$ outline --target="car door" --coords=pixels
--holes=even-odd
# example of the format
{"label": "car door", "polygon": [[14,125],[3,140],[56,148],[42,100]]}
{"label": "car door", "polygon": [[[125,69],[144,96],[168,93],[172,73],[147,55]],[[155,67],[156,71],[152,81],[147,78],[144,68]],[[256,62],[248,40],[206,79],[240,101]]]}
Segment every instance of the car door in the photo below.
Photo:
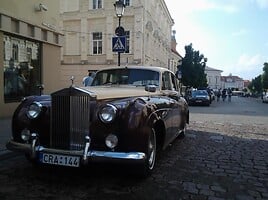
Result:
{"label": "car door", "polygon": [[169,97],[169,103],[168,108],[169,106],[168,117],[166,122],[167,130],[166,135],[166,139],[167,143],[170,143],[176,136],[177,138],[178,130],[179,121],[178,123],[179,117],[179,105],[177,100],[178,96],[178,91],[176,91],[176,87],[177,87],[173,79],[173,82],[172,79],[172,73],[171,73],[168,71],[167,71],[162,74],[162,90],[163,94]]}

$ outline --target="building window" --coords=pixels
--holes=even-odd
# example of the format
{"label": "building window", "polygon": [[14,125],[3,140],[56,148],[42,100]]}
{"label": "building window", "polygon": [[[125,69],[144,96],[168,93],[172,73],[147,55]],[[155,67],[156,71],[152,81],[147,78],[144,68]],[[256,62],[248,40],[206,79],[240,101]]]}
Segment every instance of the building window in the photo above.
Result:
{"label": "building window", "polygon": [[28,34],[28,36],[33,37],[34,37],[34,26],[33,26],[29,24],[28,24],[27,28]]}
{"label": "building window", "polygon": [[42,30],[41,36],[42,34],[42,40],[47,41],[47,30]]}
{"label": "building window", "polygon": [[93,54],[102,54],[102,33],[100,32],[97,32],[93,33]]}
{"label": "building window", "polygon": [[53,39],[54,43],[59,44],[59,35],[55,33],[53,33]]}
{"label": "building window", "polygon": [[126,6],[130,6],[130,0],[124,0],[125,7]]}
{"label": "building window", "polygon": [[129,49],[130,45],[129,46],[130,40],[130,31],[125,31],[126,41],[126,48],[125,53],[129,53]]}
{"label": "building window", "polygon": [[32,48],[28,47],[27,48],[27,60],[30,64],[31,61],[32,55]]}
{"label": "building window", "polygon": [[102,0],[93,0],[93,9],[98,9],[102,8]]}
{"label": "building window", "polygon": [[11,22],[11,31],[17,33],[19,33],[19,21],[14,19],[12,19]]}
{"label": "building window", "polygon": [[19,52],[17,51],[19,51],[18,46],[18,44],[13,44],[12,47],[12,55],[13,61],[18,61],[18,56]]}
{"label": "building window", "polygon": [[126,41],[126,46],[125,53],[130,53],[130,31],[125,31]]}
{"label": "building window", "polygon": [[40,52],[40,43],[34,42],[24,39],[16,38],[8,35],[4,35],[4,58],[3,56],[4,62],[3,61],[4,71],[4,102],[7,103],[16,102],[20,102],[24,96],[37,95],[41,93],[38,87],[41,83],[41,75]]}

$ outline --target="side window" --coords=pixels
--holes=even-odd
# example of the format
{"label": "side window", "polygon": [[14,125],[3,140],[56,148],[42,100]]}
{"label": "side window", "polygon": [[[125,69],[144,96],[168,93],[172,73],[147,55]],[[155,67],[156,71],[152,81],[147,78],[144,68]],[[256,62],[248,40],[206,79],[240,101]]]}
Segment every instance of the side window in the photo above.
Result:
{"label": "side window", "polygon": [[179,91],[178,90],[177,77],[176,79],[175,75],[171,74],[172,87],[172,91],[173,90]]}
{"label": "side window", "polygon": [[171,81],[170,73],[166,71],[166,73],[165,71],[162,75],[162,90],[172,90]]}

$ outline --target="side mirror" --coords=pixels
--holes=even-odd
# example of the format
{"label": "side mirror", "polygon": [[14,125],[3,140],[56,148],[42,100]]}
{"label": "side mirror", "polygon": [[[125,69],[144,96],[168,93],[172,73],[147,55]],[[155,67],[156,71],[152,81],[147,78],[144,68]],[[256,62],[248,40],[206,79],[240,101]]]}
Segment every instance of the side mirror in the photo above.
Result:
{"label": "side mirror", "polygon": [[156,86],[154,85],[146,85],[145,87],[145,91],[152,92],[156,92]]}

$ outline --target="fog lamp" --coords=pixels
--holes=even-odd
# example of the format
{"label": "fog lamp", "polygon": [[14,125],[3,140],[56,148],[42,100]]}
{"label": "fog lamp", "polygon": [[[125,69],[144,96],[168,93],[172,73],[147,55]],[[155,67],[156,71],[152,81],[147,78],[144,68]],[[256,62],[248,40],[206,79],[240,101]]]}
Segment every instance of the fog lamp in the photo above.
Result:
{"label": "fog lamp", "polygon": [[23,129],[21,132],[21,139],[26,142],[29,141],[30,137],[31,133],[30,135],[30,130],[26,129]]}
{"label": "fog lamp", "polygon": [[113,134],[110,134],[106,137],[105,142],[106,146],[112,149],[116,147],[118,143],[118,137],[117,136]]}

